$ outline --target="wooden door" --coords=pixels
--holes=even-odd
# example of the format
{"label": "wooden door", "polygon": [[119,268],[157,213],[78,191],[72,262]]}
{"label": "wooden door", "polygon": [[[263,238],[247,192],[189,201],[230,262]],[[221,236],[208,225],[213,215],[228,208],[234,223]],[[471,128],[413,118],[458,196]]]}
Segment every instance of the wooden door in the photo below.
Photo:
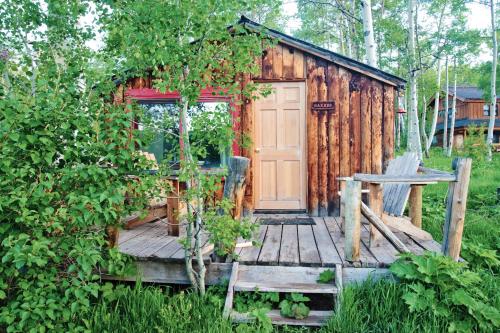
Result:
{"label": "wooden door", "polygon": [[306,123],[305,104],[305,82],[281,82],[272,84],[272,92],[269,96],[261,98],[254,103],[254,171],[255,209],[285,210],[306,209],[306,158],[305,143]]}

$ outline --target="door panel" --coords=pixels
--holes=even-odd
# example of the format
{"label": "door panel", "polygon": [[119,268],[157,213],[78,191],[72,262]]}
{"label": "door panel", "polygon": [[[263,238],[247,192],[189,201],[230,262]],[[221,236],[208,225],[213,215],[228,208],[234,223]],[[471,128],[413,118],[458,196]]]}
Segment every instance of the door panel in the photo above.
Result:
{"label": "door panel", "polygon": [[255,209],[306,209],[306,203],[305,126],[305,82],[283,82],[272,84],[272,92],[269,96],[257,100],[254,104],[254,122],[255,126],[254,149],[254,191]]}

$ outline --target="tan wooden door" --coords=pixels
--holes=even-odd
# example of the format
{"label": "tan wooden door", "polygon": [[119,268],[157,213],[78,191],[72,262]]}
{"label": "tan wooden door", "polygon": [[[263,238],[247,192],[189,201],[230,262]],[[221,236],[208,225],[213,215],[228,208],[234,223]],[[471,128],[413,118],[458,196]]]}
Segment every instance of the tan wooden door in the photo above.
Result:
{"label": "tan wooden door", "polygon": [[256,209],[278,209],[289,210],[306,208],[306,185],[305,134],[306,130],[305,103],[305,82],[283,82],[272,84],[272,92],[269,96],[258,99],[254,104],[254,185],[255,192],[254,197]]}

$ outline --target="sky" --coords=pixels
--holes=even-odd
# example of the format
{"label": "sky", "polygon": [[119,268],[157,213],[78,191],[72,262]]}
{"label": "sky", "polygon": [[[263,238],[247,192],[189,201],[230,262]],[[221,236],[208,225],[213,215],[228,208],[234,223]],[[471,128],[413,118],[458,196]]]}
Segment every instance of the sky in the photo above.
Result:
{"label": "sky", "polygon": [[[468,29],[474,29],[487,30],[491,29],[490,14],[489,7],[475,2],[467,5],[470,10],[470,13],[468,19]],[[297,13],[297,5],[295,0],[283,0],[283,8],[285,13],[289,18],[285,32],[290,33],[300,27],[300,20],[294,17]],[[484,45],[483,46],[480,54],[476,61],[479,62],[483,62],[491,59],[491,50]]]}

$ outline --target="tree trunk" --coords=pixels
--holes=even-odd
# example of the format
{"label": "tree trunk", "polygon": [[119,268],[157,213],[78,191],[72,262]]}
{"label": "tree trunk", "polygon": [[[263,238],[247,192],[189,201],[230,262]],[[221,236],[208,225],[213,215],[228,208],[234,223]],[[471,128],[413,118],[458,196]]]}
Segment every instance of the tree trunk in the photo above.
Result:
{"label": "tree trunk", "polygon": [[491,96],[490,111],[487,137],[488,153],[487,159],[490,161],[492,160],[492,155],[493,133],[495,123],[496,113],[496,79],[497,63],[498,49],[496,33],[495,0],[490,0],[491,10],[492,39],[493,49],[492,51],[493,55],[492,63],[491,86]]}
{"label": "tree trunk", "polygon": [[366,53],[367,64],[373,67],[378,67],[377,62],[377,46],[375,42],[374,36],[373,21],[372,17],[371,0],[361,0],[362,13],[363,25],[364,37]]}
{"label": "tree trunk", "polygon": [[[438,117],[439,109],[439,101],[441,86],[440,87],[441,81],[441,61],[442,60],[438,59],[437,68],[437,87],[435,95],[434,108],[432,121],[431,128],[428,141],[426,142],[425,149],[426,156],[429,156],[429,151],[431,147],[434,137],[436,129]],[[423,128],[423,131],[425,131],[425,128]]]}
{"label": "tree trunk", "polygon": [[451,121],[449,135],[448,147],[447,152],[447,156],[450,157],[452,152],[453,146],[454,137],[454,133],[456,114],[456,98],[457,78],[456,57],[454,60],[454,64],[453,68],[454,72],[454,86],[453,93],[452,108]]}
{"label": "tree trunk", "polygon": [[445,106],[443,124],[443,153],[446,152],[447,147],[448,131],[448,120],[449,98],[449,73],[448,58],[446,55],[445,66],[445,98]]}
{"label": "tree trunk", "polygon": [[[423,104],[421,120],[421,134],[424,146],[426,147],[430,146],[429,142],[429,138],[427,137],[426,128],[426,127],[427,107],[426,109],[427,104],[425,96],[423,96]],[[429,159],[429,149],[425,149],[425,157]]]}
{"label": "tree trunk", "polygon": [[414,23],[415,15],[415,0],[409,0],[408,5],[409,43],[408,42],[409,52],[409,61],[410,65],[409,67],[410,71],[409,76],[410,98],[409,123],[408,134],[409,137],[408,142],[409,144],[408,151],[417,153],[419,159],[422,160],[422,150],[419,129],[418,108],[417,91],[417,70],[415,67],[415,21]]}

